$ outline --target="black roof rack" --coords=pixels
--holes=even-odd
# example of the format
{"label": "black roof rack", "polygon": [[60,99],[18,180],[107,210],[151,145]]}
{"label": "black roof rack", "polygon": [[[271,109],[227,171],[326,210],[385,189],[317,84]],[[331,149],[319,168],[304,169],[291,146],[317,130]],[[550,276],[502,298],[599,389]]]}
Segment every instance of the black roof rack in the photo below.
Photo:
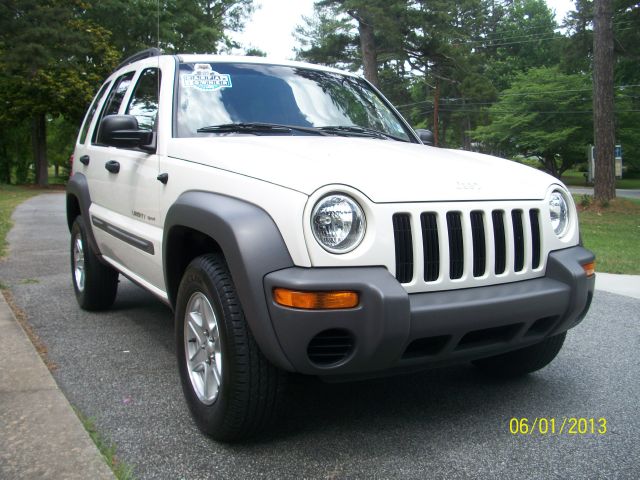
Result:
{"label": "black roof rack", "polygon": [[131,56],[127,58],[121,63],[117,66],[116,70],[117,70],[136,61],[147,58],[158,56],[163,54],[162,50],[154,47],[138,52]]}

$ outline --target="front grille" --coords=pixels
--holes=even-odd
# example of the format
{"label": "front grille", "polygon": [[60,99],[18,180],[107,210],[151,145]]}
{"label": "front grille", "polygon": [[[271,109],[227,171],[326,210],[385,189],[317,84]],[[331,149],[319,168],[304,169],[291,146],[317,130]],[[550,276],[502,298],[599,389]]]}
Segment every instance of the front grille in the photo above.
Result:
{"label": "front grille", "polygon": [[[543,265],[539,208],[531,208],[523,203],[515,208],[493,208],[481,209],[467,207],[461,204],[460,208],[455,208],[455,204],[447,204],[454,209],[393,214],[396,278],[403,284],[415,282],[410,289],[416,290],[423,279],[426,290],[432,283],[455,289],[457,283],[464,282],[456,288],[499,283],[515,279],[515,274],[525,274],[540,270]],[[420,230],[411,230],[411,224],[417,224],[418,215],[420,219]],[[417,256],[414,261],[414,245],[418,245]]]}

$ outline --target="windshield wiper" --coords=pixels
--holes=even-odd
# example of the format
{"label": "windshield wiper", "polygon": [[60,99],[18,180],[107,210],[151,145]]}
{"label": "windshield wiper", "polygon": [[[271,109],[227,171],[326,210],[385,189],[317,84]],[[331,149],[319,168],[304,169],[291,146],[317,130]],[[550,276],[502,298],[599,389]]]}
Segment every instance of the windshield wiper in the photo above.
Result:
{"label": "windshield wiper", "polygon": [[328,133],[347,136],[368,137],[372,138],[389,139],[400,141],[406,141],[405,139],[385,133],[375,129],[357,126],[324,126],[319,129]]}
{"label": "windshield wiper", "polygon": [[271,123],[248,122],[234,123],[215,125],[200,128],[196,131],[199,133],[250,133],[258,134],[263,133],[290,133],[294,130],[317,135],[327,135],[327,134],[315,128],[291,125],[286,125]]}

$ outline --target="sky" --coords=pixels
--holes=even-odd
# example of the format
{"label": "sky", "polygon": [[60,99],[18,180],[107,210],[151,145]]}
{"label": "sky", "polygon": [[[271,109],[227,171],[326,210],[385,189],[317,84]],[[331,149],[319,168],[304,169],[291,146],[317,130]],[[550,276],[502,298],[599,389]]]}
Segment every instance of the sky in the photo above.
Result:
{"label": "sky", "polygon": [[[296,26],[303,23],[302,16],[312,16],[314,0],[255,0],[254,4],[258,7],[246,24],[244,31],[234,35],[234,38],[246,47],[252,46],[258,48],[274,59],[293,59],[295,55],[294,50],[296,43],[293,33]],[[556,18],[561,20],[567,12],[573,8],[573,0],[546,0],[551,9],[556,11]]]}

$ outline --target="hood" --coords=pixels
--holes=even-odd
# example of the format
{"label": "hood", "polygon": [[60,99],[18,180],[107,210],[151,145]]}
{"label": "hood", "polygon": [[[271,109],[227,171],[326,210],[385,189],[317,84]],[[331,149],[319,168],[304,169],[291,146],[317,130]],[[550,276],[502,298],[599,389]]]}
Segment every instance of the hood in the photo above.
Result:
{"label": "hood", "polygon": [[438,148],[389,140],[343,137],[230,135],[224,136],[172,139],[168,146],[168,156],[191,161],[248,176],[296,190],[308,195],[327,184],[347,185],[358,190],[376,203],[485,200],[527,200],[544,198],[550,184],[558,182],[547,174],[509,160],[471,152]]}

